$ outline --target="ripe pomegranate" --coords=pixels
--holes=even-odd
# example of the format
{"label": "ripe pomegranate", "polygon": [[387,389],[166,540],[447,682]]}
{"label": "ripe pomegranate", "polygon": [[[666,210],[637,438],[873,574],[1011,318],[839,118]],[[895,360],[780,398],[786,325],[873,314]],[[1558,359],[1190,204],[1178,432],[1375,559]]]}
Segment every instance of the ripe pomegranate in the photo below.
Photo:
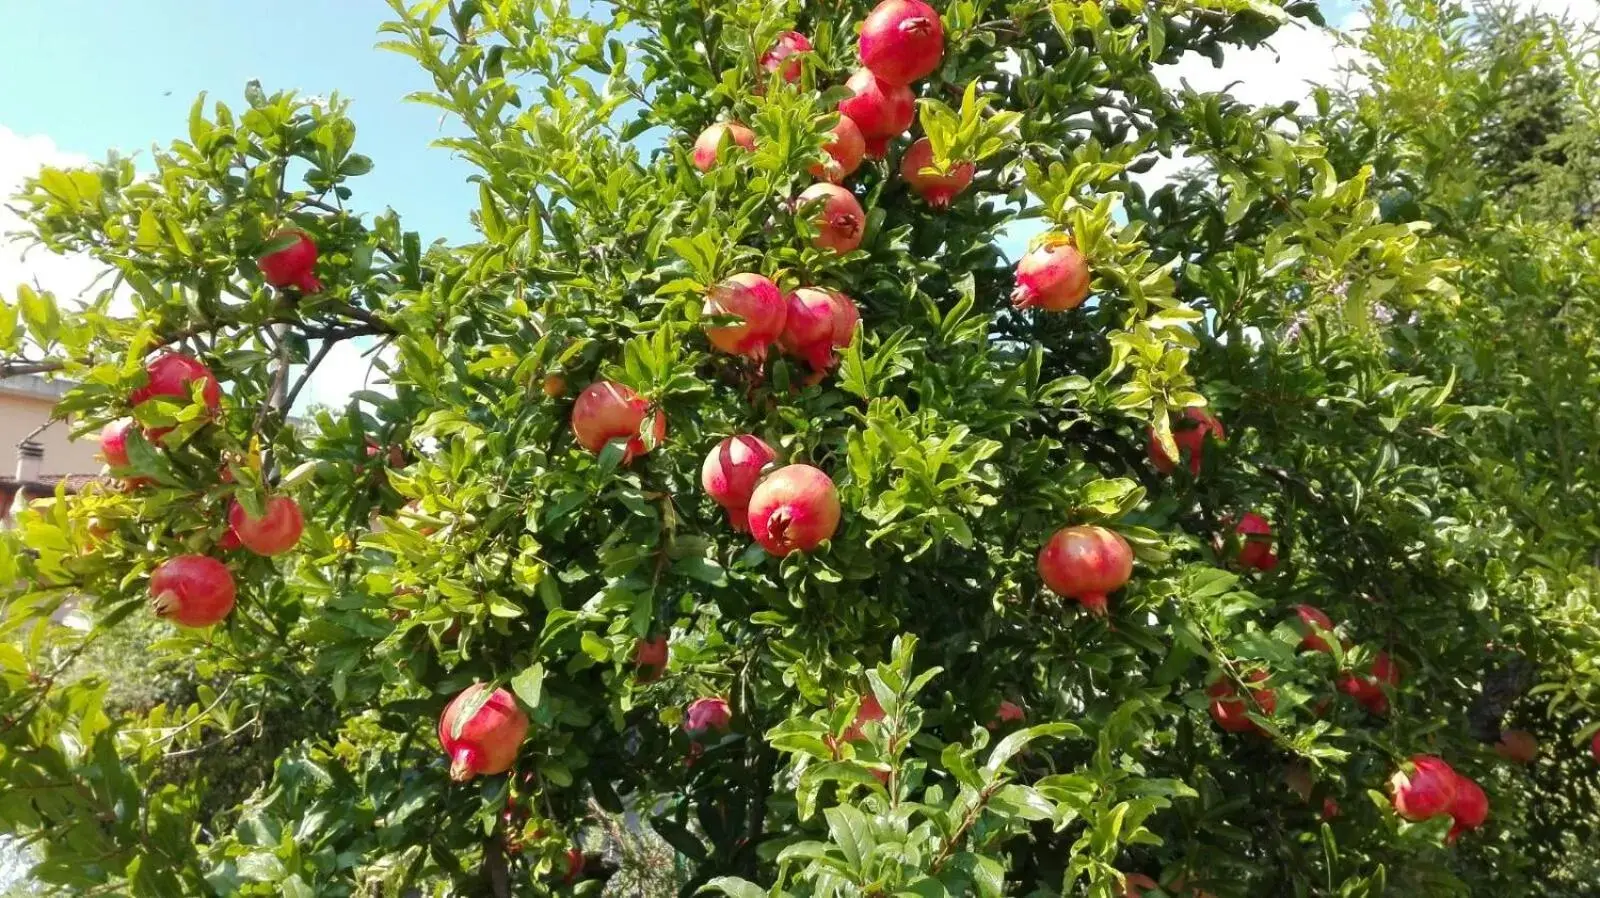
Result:
{"label": "ripe pomegranate", "polygon": [[668,638],[662,634],[650,639],[638,641],[632,661],[638,670],[638,678],[644,682],[653,682],[661,678],[668,663],[669,653]]}
{"label": "ripe pomegranate", "polygon": [[1008,700],[1002,700],[998,706],[994,719],[987,725],[987,729],[994,730],[1011,724],[1024,722],[1026,718],[1024,709],[1015,703]]}
{"label": "ripe pomegranate", "polygon": [[767,73],[778,72],[785,83],[793,83],[799,80],[802,73],[803,61],[800,55],[811,51],[813,47],[806,35],[792,31],[787,31],[780,34],[773,45],[759,58],[759,65]]}
{"label": "ripe pomegranate", "polygon": [[1061,234],[1052,234],[1042,240],[1018,262],[1015,274],[1016,286],[1011,297],[1013,305],[1019,309],[1036,308],[1047,311],[1065,311],[1075,308],[1084,302],[1090,292],[1090,271],[1087,263],[1070,238]]}
{"label": "ripe pomegranate", "polygon": [[156,615],[187,627],[206,627],[219,622],[228,616],[235,604],[236,590],[234,579],[225,564],[211,557],[200,555],[182,555],[166,560],[152,572],[149,587],[152,610]]}
{"label": "ripe pomegranate", "polygon": [[1055,532],[1040,551],[1037,558],[1037,569],[1040,577],[1051,590],[1063,597],[1078,600],[1089,612],[1104,616],[1107,612],[1107,595],[1127,583],[1131,575],[1133,556],[1130,546],[1120,535],[1103,527],[1084,525],[1063,528]]}
{"label": "ripe pomegranate", "polygon": [[1482,826],[1488,817],[1489,803],[1486,795],[1478,784],[1470,778],[1458,775],[1456,792],[1447,812],[1452,817],[1453,823],[1447,837],[1447,843],[1453,843],[1461,833]]}
{"label": "ripe pomegranate", "polygon": [[1299,604],[1293,607],[1302,624],[1301,630],[1304,635],[1297,648],[1303,651],[1332,652],[1331,648],[1324,635],[1332,633],[1334,626],[1327,614],[1316,608],[1307,604]]}
{"label": "ripe pomegranate", "polygon": [[759,484],[753,492],[748,509],[750,529],[756,541],[772,555],[783,557],[795,550],[809,552],[834,535],[841,517],[841,505],[835,485],[825,473],[809,464],[791,464],[779,469]]}
{"label": "ripe pomegranate", "polygon": [[777,285],[764,276],[753,273],[741,273],[732,276],[713,286],[707,295],[702,314],[706,316],[732,316],[740,319],[742,323],[705,327],[706,334],[712,345],[723,352],[759,360],[765,358],[767,350],[783,330],[787,309],[785,298]]}
{"label": "ripe pomegranate", "polygon": [[722,439],[707,456],[702,464],[701,479],[702,485],[711,499],[727,511],[731,525],[737,532],[749,532],[747,512],[752,495],[764,469],[777,459],[776,452],[763,441],[753,435],[739,435]]}
{"label": "ripe pomegranate", "polygon": [[720,697],[704,697],[695,700],[688,706],[683,726],[686,732],[692,737],[698,737],[709,732],[720,733],[727,731],[731,722],[731,710],[726,700]]}
{"label": "ripe pomegranate", "polygon": [[[1254,732],[1264,733],[1261,727],[1248,717],[1249,707],[1243,698],[1239,696],[1232,680],[1225,677],[1217,680],[1209,688],[1207,693],[1212,699],[1209,708],[1209,712],[1218,725],[1226,731],[1236,733]],[[1276,692],[1270,688],[1252,689],[1248,691],[1263,715],[1271,716],[1276,710]],[[1262,683],[1270,678],[1266,671],[1256,670],[1244,678],[1251,683]]]}
{"label": "ripe pomegranate", "polygon": [[231,503],[228,514],[229,525],[241,544],[255,554],[271,557],[290,551],[298,543],[303,531],[303,518],[298,503],[286,496],[277,496],[267,499],[263,517],[253,518],[236,499]]}
{"label": "ripe pomegranate", "polygon": [[1537,740],[1532,734],[1524,730],[1505,730],[1494,750],[1503,758],[1514,763],[1525,765],[1530,764],[1537,758],[1539,748]]}
{"label": "ripe pomegranate", "polygon": [[213,413],[220,407],[221,391],[220,384],[207,366],[191,356],[179,353],[161,353],[145,366],[146,383],[131,394],[129,400],[134,407],[157,397],[178,400],[180,404],[187,404],[191,395],[191,385],[197,382],[201,385],[202,400]]}
{"label": "ripe pomegranate", "polygon": [[586,867],[586,857],[580,848],[572,847],[567,852],[565,860],[566,872],[563,878],[563,882],[568,885],[576,883],[583,874]]}
{"label": "ripe pomegranate", "polygon": [[953,162],[947,172],[941,174],[933,170],[933,151],[930,139],[924,137],[915,141],[902,158],[901,174],[915,192],[935,210],[942,210],[948,208],[953,198],[965,190],[972,182],[975,172],[975,165],[968,161]]}
{"label": "ripe pomegranate", "polygon": [[699,136],[695,142],[692,155],[693,163],[701,172],[708,172],[717,164],[719,153],[726,137],[733,145],[752,152],[755,148],[755,135],[750,129],[737,122],[718,122],[705,129]]}
{"label": "ripe pomegranate", "polygon": [[891,84],[907,85],[930,74],[938,68],[944,50],[944,35],[938,12],[919,0],[882,0],[864,20],[859,40],[859,54],[864,66],[879,78]]}
{"label": "ripe pomegranate", "polygon": [[817,204],[814,221],[819,234],[813,239],[813,245],[821,249],[830,249],[839,254],[849,253],[857,248],[863,240],[866,221],[865,213],[853,194],[837,184],[820,183],[807,188],[799,197],[798,204],[801,210],[811,204]]}
{"label": "ripe pomegranate", "polygon": [[1388,697],[1383,687],[1387,685],[1391,688],[1397,687],[1401,681],[1398,667],[1388,653],[1380,650],[1374,658],[1370,677],[1348,671],[1341,674],[1336,685],[1339,691],[1351,696],[1371,713],[1377,716],[1386,716],[1389,709]]}
{"label": "ripe pomegranate", "polygon": [[788,297],[788,310],[784,331],[779,340],[780,347],[789,355],[804,359],[816,373],[833,369],[838,360],[835,351],[849,346],[860,321],[859,311],[851,298],[837,291],[806,287],[798,289]]}
{"label": "ripe pomegranate", "polygon": [[830,137],[822,148],[828,156],[828,160],[811,166],[809,172],[812,176],[838,185],[859,168],[866,151],[865,138],[855,121],[846,115],[839,115],[839,121],[830,131]]}
{"label": "ripe pomegranate", "polygon": [[565,395],[567,388],[567,381],[561,374],[551,373],[544,377],[541,384],[542,391],[546,397],[554,399]]}
{"label": "ripe pomegranate", "polygon": [[129,417],[109,422],[103,429],[100,436],[101,454],[106,463],[113,468],[126,468],[130,463],[127,450],[127,435],[130,429],[136,425]]}
{"label": "ripe pomegranate", "polygon": [[889,140],[899,136],[909,129],[915,118],[915,96],[908,87],[883,81],[865,68],[852,73],[845,86],[854,94],[840,102],[839,111],[853,120],[865,139],[865,150],[868,158],[879,159],[886,154]]}
{"label": "ripe pomegranate", "polygon": [[886,715],[881,705],[874,694],[869,693],[861,699],[857,713],[852,723],[842,735],[844,741],[859,741],[865,738],[863,726],[870,722],[883,720]]}
{"label": "ripe pomegranate", "polygon": [[[1183,413],[1183,418],[1173,425],[1173,438],[1179,449],[1180,455],[1187,458],[1191,476],[1199,477],[1202,467],[1204,446],[1208,435],[1219,441],[1226,439],[1223,427],[1217,419],[1201,407],[1187,407]],[[1154,467],[1163,474],[1171,474],[1176,468],[1179,461],[1168,456],[1155,436],[1154,428],[1150,428],[1148,455]]]}
{"label": "ripe pomegranate", "polygon": [[609,381],[597,381],[584,389],[575,402],[571,414],[571,424],[576,440],[586,449],[598,455],[611,440],[627,439],[623,464],[627,464],[637,457],[651,451],[639,433],[647,415],[651,417],[651,431],[656,445],[665,440],[667,423],[664,414],[658,410],[651,412],[647,401],[628,386]]}
{"label": "ripe pomegranate", "polygon": [[1240,519],[1234,529],[1243,540],[1237,559],[1240,566],[1246,570],[1270,571],[1275,568],[1278,560],[1272,546],[1272,531],[1270,523],[1262,516],[1254,512],[1247,512]]}
{"label": "ripe pomegranate", "polygon": [[469,718],[464,716],[470,705],[474,704],[488,685],[475,682],[456,696],[442,711],[438,725],[438,734],[442,747],[451,760],[450,777],[454,782],[465,782],[479,775],[495,775],[509,770],[515,762],[529,726],[528,718],[508,690],[496,688]]}
{"label": "ripe pomegranate", "polygon": [[323,286],[313,274],[318,257],[317,246],[305,232],[295,229],[278,231],[270,240],[275,244],[287,240],[293,241],[282,248],[261,256],[258,261],[258,267],[267,283],[276,288],[294,287],[306,295],[321,293]]}
{"label": "ripe pomegranate", "polygon": [[1143,898],[1146,890],[1158,889],[1159,885],[1155,880],[1145,874],[1135,873],[1124,875],[1124,889],[1123,898]]}
{"label": "ripe pomegranate", "polygon": [[1454,802],[1460,778],[1448,764],[1436,756],[1415,755],[1390,778],[1393,806],[1401,817],[1415,822],[1430,819],[1448,811]]}
{"label": "ripe pomegranate", "polygon": [[216,546],[218,550],[228,552],[234,551],[244,547],[237,532],[230,526],[217,541]]}

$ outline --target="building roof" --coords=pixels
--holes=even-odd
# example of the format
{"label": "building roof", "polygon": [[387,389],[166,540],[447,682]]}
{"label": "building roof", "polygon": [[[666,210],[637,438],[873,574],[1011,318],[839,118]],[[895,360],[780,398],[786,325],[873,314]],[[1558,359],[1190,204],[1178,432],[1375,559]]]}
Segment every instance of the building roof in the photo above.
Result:
{"label": "building roof", "polygon": [[64,396],[76,383],[62,379],[49,379],[36,375],[20,375],[12,377],[0,379],[0,393],[47,400],[54,400]]}

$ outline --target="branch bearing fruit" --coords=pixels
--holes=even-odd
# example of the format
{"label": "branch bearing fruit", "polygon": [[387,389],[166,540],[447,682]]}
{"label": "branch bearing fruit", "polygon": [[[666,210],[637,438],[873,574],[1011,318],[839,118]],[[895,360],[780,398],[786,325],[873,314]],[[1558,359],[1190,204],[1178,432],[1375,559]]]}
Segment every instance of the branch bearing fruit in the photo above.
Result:
{"label": "branch bearing fruit", "polygon": [[942,174],[933,169],[934,156],[931,141],[926,137],[916,140],[907,151],[902,159],[901,174],[915,192],[935,210],[947,209],[954,197],[965,191],[972,181],[975,173],[975,165],[968,161],[956,161]]}
{"label": "branch bearing fruit", "polygon": [[200,555],[181,555],[163,562],[152,574],[149,586],[151,608],[156,615],[187,627],[207,627],[222,621],[234,609],[236,594],[235,581],[225,564],[211,557]]}
{"label": "branch bearing fruit", "polygon": [[866,152],[865,138],[856,122],[848,116],[840,114],[838,123],[830,130],[828,139],[822,148],[829,158],[810,167],[809,172],[812,176],[835,184],[841,183],[858,169]]}
{"label": "branch bearing fruit", "polygon": [[515,762],[529,726],[529,719],[506,689],[496,689],[479,704],[480,697],[489,686],[476,683],[459,693],[446,707],[439,718],[438,733],[441,746],[451,760],[450,777],[455,782],[465,782],[479,775],[491,775],[506,772]]}
{"label": "branch bearing fruit", "polygon": [[792,464],[779,469],[759,484],[752,495],[748,509],[749,524],[755,540],[772,555],[782,557],[793,551],[809,552],[834,535],[840,521],[842,510],[836,487],[827,474],[810,465]]}
{"label": "branch bearing fruit", "polygon": [[1390,782],[1393,807],[1401,817],[1414,822],[1426,820],[1447,813],[1455,800],[1460,777],[1442,758],[1429,755],[1416,755],[1392,775]]}
{"label": "branch bearing fruit", "polygon": [[710,497],[727,512],[731,524],[736,531],[749,532],[748,511],[752,496],[764,470],[777,460],[777,454],[767,443],[752,435],[738,435],[722,439],[706,457],[702,465],[701,476],[702,486]]}
{"label": "branch bearing fruit", "polygon": [[258,555],[271,557],[288,552],[298,543],[304,528],[303,518],[300,507],[293,499],[286,496],[275,496],[267,499],[263,517],[253,518],[237,499],[230,504],[228,519],[231,530],[236,536],[240,545]]}
{"label": "branch bearing fruit", "polygon": [[[1185,409],[1181,418],[1173,425],[1173,438],[1179,449],[1181,457],[1188,459],[1188,466],[1191,476],[1198,477],[1202,471],[1204,447],[1208,436],[1215,438],[1219,442],[1225,439],[1225,432],[1220,422],[1202,407],[1190,407]],[[1180,460],[1168,456],[1151,428],[1149,432],[1149,442],[1148,455],[1154,467],[1163,474],[1172,474]]]}
{"label": "branch bearing fruit", "polygon": [[740,319],[739,323],[706,327],[705,332],[712,345],[722,352],[759,360],[765,358],[768,349],[783,331],[788,308],[783,294],[773,282],[760,274],[740,272],[713,286],[706,297],[702,314],[706,316],[726,316]]}
{"label": "branch bearing fruit", "polygon": [[1054,233],[1043,239],[1018,262],[1015,273],[1015,286],[1011,298],[1014,307],[1021,309],[1040,309],[1046,311],[1066,311],[1081,305],[1089,295],[1091,277],[1088,264],[1069,236]]}
{"label": "branch bearing fruit", "polygon": [[572,430],[579,444],[592,453],[600,453],[611,440],[627,439],[623,465],[651,449],[640,434],[648,415],[654,445],[663,442],[666,434],[666,416],[659,410],[652,412],[647,401],[628,386],[609,381],[598,381],[585,388],[575,402],[571,415]]}
{"label": "branch bearing fruit", "polygon": [[909,129],[915,119],[915,96],[908,87],[883,81],[866,68],[853,73],[845,85],[853,94],[839,103],[839,111],[854,121],[864,138],[866,157],[880,160],[887,152],[888,143]]}
{"label": "branch bearing fruit", "polygon": [[1103,616],[1107,613],[1107,596],[1127,583],[1131,575],[1133,556],[1130,546],[1119,534],[1099,526],[1083,525],[1062,528],[1054,533],[1039,552],[1036,563],[1039,576],[1052,591],[1063,597],[1078,601],[1090,612]]}
{"label": "branch bearing fruit", "polygon": [[281,230],[273,235],[270,242],[275,245],[288,241],[287,245],[263,255],[257,260],[258,267],[267,283],[276,288],[282,289],[292,287],[307,295],[321,293],[324,285],[313,275],[318,256],[318,248],[308,235],[297,229]]}
{"label": "branch bearing fruit", "polygon": [[709,172],[717,163],[725,140],[745,151],[753,151],[755,147],[755,135],[750,129],[737,122],[720,122],[707,127],[695,141],[692,156],[693,163],[701,172]]}
{"label": "branch bearing fruit", "polygon": [[844,187],[829,183],[819,183],[808,188],[799,197],[800,209],[815,205],[817,209],[813,220],[818,232],[812,244],[820,249],[828,249],[840,254],[846,254],[856,249],[863,240],[866,221],[865,213],[854,195]]}
{"label": "branch bearing fruit", "polygon": [[934,72],[939,66],[944,51],[944,35],[938,11],[919,0],[884,0],[870,12],[863,24],[859,41],[859,55],[864,66],[885,82],[897,85],[907,85]]}

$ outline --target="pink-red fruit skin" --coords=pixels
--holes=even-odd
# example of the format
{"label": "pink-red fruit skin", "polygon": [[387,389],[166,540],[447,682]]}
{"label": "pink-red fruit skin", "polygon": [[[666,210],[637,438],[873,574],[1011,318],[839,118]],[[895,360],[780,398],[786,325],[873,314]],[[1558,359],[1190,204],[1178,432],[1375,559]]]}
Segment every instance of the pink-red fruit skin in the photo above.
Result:
{"label": "pink-red fruit skin", "polygon": [[857,250],[864,237],[866,215],[854,195],[848,190],[836,184],[820,183],[811,186],[800,195],[798,203],[802,209],[814,204],[818,210],[811,213],[818,232],[812,243],[818,248],[831,250],[842,255]]}
{"label": "pink-red fruit skin", "polygon": [[747,532],[749,528],[747,512],[751,498],[764,469],[776,460],[777,454],[767,443],[752,435],[739,435],[722,439],[706,457],[702,465],[701,478],[702,486],[713,501],[726,510],[731,524],[736,531]]}
{"label": "pink-red fruit skin", "polygon": [[907,85],[932,73],[938,68],[944,50],[944,35],[938,11],[919,0],[884,0],[870,12],[863,24],[859,41],[859,53],[864,66],[885,82],[897,85]]}
{"label": "pink-red fruit skin", "polygon": [[1325,639],[1325,634],[1332,632],[1334,625],[1328,615],[1316,607],[1305,604],[1299,604],[1294,607],[1301,624],[1301,631],[1305,634],[1298,646],[1301,651],[1331,652],[1331,647]]}
{"label": "pink-red fruit skin", "polygon": [[748,510],[750,528],[755,540],[772,555],[782,557],[793,551],[809,552],[834,535],[840,521],[842,510],[836,487],[825,473],[811,465],[793,464],[779,469],[759,484],[752,495]]}
{"label": "pink-red fruit skin", "polygon": [[1018,263],[1015,273],[1016,286],[1012,294],[1012,304],[1019,309],[1038,309],[1046,311],[1066,311],[1081,305],[1089,294],[1090,274],[1087,262],[1069,238],[1056,234],[1028,252]]}
{"label": "pink-red fruit skin", "polygon": [[1084,525],[1063,528],[1055,532],[1042,548],[1037,557],[1037,570],[1044,583],[1057,594],[1079,602],[1092,613],[1104,616],[1107,612],[1107,596],[1127,583],[1132,571],[1133,555],[1128,544],[1119,534],[1099,526]]}
{"label": "pink-red fruit skin", "polygon": [[664,674],[669,658],[669,646],[667,637],[663,635],[640,641],[636,647],[633,660],[638,671],[639,680],[646,682],[654,682]]}
{"label": "pink-red fruit skin", "polygon": [[[1216,681],[1207,691],[1212,700],[1208,711],[1221,729],[1234,733],[1263,733],[1262,728],[1248,716],[1250,708],[1245,700],[1239,696],[1234,684],[1231,680],[1223,678]],[[1274,690],[1267,688],[1249,690],[1251,698],[1263,714],[1271,716],[1276,710],[1276,695]],[[1268,672],[1257,670],[1245,678],[1249,683],[1265,682],[1269,677]]]}
{"label": "pink-red fruit skin", "polygon": [[1276,566],[1278,560],[1272,545],[1272,531],[1270,523],[1262,516],[1254,512],[1246,512],[1240,519],[1235,528],[1235,532],[1242,538],[1242,544],[1237,557],[1238,562],[1242,568],[1249,570],[1272,571]]}
{"label": "pink-red fruit skin", "polygon": [[136,424],[130,419],[124,418],[110,422],[103,429],[100,436],[101,454],[105,462],[113,468],[126,468],[130,463],[127,447],[127,434]]}
{"label": "pink-red fruit skin", "polygon": [[1459,777],[1444,760],[1435,756],[1416,755],[1390,778],[1393,808],[1402,818],[1415,822],[1431,819],[1447,812],[1455,800]]}
{"label": "pink-red fruit skin", "polygon": [[[1220,441],[1225,439],[1225,432],[1220,422],[1202,407],[1189,407],[1184,410],[1182,418],[1173,426],[1173,438],[1182,456],[1187,458],[1191,476],[1199,477],[1202,469],[1204,447],[1208,434]],[[1148,456],[1154,467],[1163,474],[1170,474],[1177,468],[1178,460],[1167,456],[1152,427],[1148,432],[1149,440]]]}
{"label": "pink-red fruit skin", "polygon": [[886,715],[875,695],[870,693],[862,697],[859,704],[857,713],[852,723],[842,735],[844,740],[849,742],[860,741],[866,738],[863,727],[868,723],[883,720]]}
{"label": "pink-red fruit skin", "polygon": [[476,683],[459,693],[446,707],[439,718],[438,733],[441,745],[451,761],[450,778],[456,782],[464,782],[480,775],[495,775],[509,770],[515,762],[529,725],[529,720],[508,691],[496,688],[470,718],[460,719],[488,685]]}
{"label": "pink-red fruit skin", "polygon": [[836,351],[850,346],[860,321],[859,311],[851,298],[836,291],[806,287],[795,290],[788,298],[788,312],[784,331],[778,343],[786,354],[806,361],[815,372],[827,372],[838,363]]}
{"label": "pink-red fruit skin", "polygon": [[864,138],[867,158],[881,159],[887,151],[888,142],[909,129],[915,117],[915,96],[908,87],[884,82],[867,69],[861,69],[852,74],[845,85],[853,94],[839,103],[839,111],[854,121]]}
{"label": "pink-red fruit skin", "polygon": [[588,451],[598,454],[613,439],[627,439],[623,465],[650,450],[639,434],[647,414],[652,418],[651,427],[654,442],[659,445],[666,437],[666,416],[658,410],[651,412],[647,401],[628,386],[609,381],[598,381],[585,388],[575,402],[571,415],[572,428],[576,439]]}
{"label": "pink-red fruit skin", "polygon": [[1480,786],[1470,778],[1458,775],[1455,795],[1447,812],[1452,818],[1453,824],[1447,836],[1447,842],[1452,843],[1464,832],[1482,826],[1487,819],[1489,812],[1489,805],[1487,797]]}
{"label": "pink-red fruit skin", "polygon": [[913,190],[934,209],[943,210],[948,208],[953,198],[966,190],[971,183],[975,173],[975,165],[967,161],[955,161],[943,175],[931,170],[933,163],[933,148],[928,138],[919,138],[907,151],[902,160],[901,173]]}
{"label": "pink-red fruit skin", "polygon": [[725,353],[757,359],[765,358],[768,348],[783,331],[787,310],[786,300],[776,284],[764,276],[754,273],[739,273],[713,285],[707,296],[703,309],[704,316],[726,316],[740,319],[738,323],[705,327],[707,338],[715,348]]}
{"label": "pink-red fruit skin", "polygon": [[181,555],[163,562],[152,574],[149,586],[152,609],[156,615],[187,627],[206,627],[219,622],[228,616],[235,604],[236,590],[234,579],[226,566],[218,560],[203,555]]}
{"label": "pink-red fruit skin", "polygon": [[1539,749],[1537,739],[1530,733],[1524,730],[1504,730],[1495,751],[1503,758],[1511,762],[1523,765],[1531,764],[1537,757]]}
{"label": "pink-red fruit skin", "polygon": [[220,384],[207,366],[190,356],[179,353],[163,353],[149,362],[145,369],[147,379],[145,385],[130,393],[129,401],[134,407],[154,398],[168,398],[185,405],[191,397],[191,384],[200,382],[202,399],[207,408],[214,412],[220,407],[221,391]]}
{"label": "pink-red fruit skin", "polygon": [[866,151],[865,139],[858,125],[849,116],[840,114],[838,123],[830,130],[830,137],[822,148],[829,158],[826,162],[815,164],[808,170],[812,176],[835,184],[841,183],[858,169],[862,162]]}
{"label": "pink-red fruit skin", "polygon": [[1146,890],[1158,889],[1159,885],[1153,878],[1143,874],[1135,873],[1125,875],[1124,882],[1124,890],[1122,898],[1144,898]]}
{"label": "pink-red fruit skin", "polygon": [[308,295],[320,293],[324,287],[313,274],[318,257],[318,249],[309,236],[299,230],[284,230],[273,235],[272,242],[293,237],[293,242],[284,248],[264,255],[258,261],[258,267],[268,284],[277,288],[293,287]]}
{"label": "pink-red fruit skin", "polygon": [[761,56],[759,63],[762,69],[767,73],[778,72],[785,83],[794,83],[800,79],[803,67],[799,55],[812,50],[813,46],[805,35],[795,31],[787,31],[780,34],[772,46]]}
{"label": "pink-red fruit skin", "polygon": [[251,517],[242,504],[235,500],[231,503],[228,516],[229,525],[241,545],[255,554],[270,557],[288,552],[298,543],[303,531],[303,516],[297,502],[285,495],[268,498],[262,518]]}
{"label": "pink-red fruit skin", "polygon": [[730,139],[730,153],[735,146],[747,152],[755,149],[755,135],[750,129],[737,122],[719,122],[708,127],[699,136],[695,142],[692,157],[694,165],[702,172],[708,172],[718,163],[720,147],[726,134]]}
{"label": "pink-red fruit skin", "polygon": [[727,730],[731,722],[731,710],[726,700],[720,697],[703,697],[692,702],[687,709],[683,725],[686,732],[691,736],[696,737],[709,733],[721,733]]}

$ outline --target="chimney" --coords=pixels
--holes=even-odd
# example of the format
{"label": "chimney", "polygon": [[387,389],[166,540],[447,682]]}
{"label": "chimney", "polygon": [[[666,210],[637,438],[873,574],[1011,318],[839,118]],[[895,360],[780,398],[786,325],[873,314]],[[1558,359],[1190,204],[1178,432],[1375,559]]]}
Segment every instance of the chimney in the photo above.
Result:
{"label": "chimney", "polygon": [[44,450],[42,445],[31,440],[25,440],[18,444],[17,466],[15,478],[21,486],[31,482],[37,481],[41,473]]}

